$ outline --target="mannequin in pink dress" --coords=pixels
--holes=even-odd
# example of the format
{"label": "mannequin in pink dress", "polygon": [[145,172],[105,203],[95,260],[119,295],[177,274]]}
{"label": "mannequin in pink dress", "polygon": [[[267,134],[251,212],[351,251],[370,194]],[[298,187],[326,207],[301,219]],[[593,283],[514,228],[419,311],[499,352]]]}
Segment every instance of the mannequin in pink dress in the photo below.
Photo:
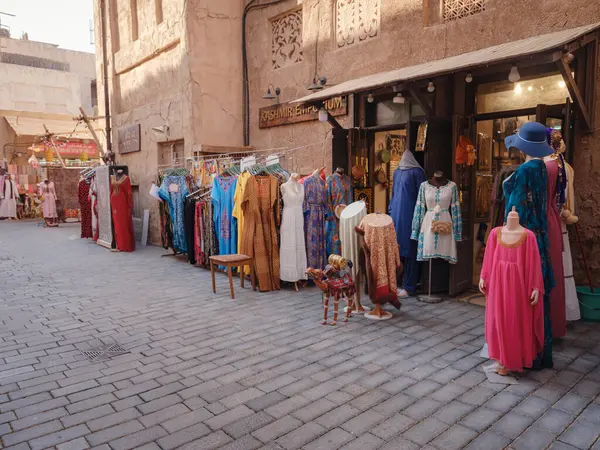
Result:
{"label": "mannequin in pink dress", "polygon": [[552,335],[554,338],[566,336],[566,314],[565,291],[563,260],[563,238],[562,233],[561,216],[557,204],[557,200],[556,191],[559,173],[559,168],[557,160],[549,156],[545,161],[548,174],[547,193],[547,204],[549,248],[550,260],[556,284],[550,293],[551,314],[552,326]]}
{"label": "mannequin in pink dress", "polygon": [[486,296],[485,336],[490,358],[499,362],[495,372],[501,375],[507,375],[509,371],[522,371],[524,367],[530,367],[544,345],[544,329],[543,306],[538,300],[544,292],[544,288],[539,251],[534,233],[519,225],[519,215],[513,210],[508,216],[506,226],[494,228],[490,233],[486,249],[479,287]]}

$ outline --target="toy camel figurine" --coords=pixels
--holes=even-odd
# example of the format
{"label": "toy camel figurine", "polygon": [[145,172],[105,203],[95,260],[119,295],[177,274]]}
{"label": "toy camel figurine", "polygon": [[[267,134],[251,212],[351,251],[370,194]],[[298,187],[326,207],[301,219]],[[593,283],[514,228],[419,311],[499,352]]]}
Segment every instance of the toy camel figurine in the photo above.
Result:
{"label": "toy camel figurine", "polygon": [[341,297],[348,300],[348,305],[344,321],[346,323],[354,307],[354,296],[356,292],[355,284],[349,271],[352,267],[352,263],[339,255],[330,255],[327,266],[324,271],[319,269],[307,268],[306,273],[324,293],[324,316],[322,324],[326,326],[327,322],[329,305],[329,298],[333,296],[334,302],[334,310],[333,321],[329,324],[333,326],[337,325],[339,298]]}

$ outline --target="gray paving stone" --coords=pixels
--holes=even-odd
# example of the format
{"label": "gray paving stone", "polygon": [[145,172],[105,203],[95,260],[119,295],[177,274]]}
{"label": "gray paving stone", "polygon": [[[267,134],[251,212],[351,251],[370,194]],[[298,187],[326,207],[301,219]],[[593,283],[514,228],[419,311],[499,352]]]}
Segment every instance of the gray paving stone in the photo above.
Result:
{"label": "gray paving stone", "polygon": [[222,404],[227,408],[234,408],[234,407],[260,397],[264,395],[264,392],[254,387],[238,392],[228,397],[221,399],[220,402]]}
{"label": "gray paving stone", "polygon": [[385,420],[385,416],[373,410],[368,410],[353,418],[341,425],[341,427],[355,435],[360,435],[367,431],[373,427],[377,424]]}
{"label": "gray paving stone", "polygon": [[433,416],[439,420],[449,425],[454,425],[476,408],[475,406],[467,404],[462,403],[456,400],[454,400],[436,411]]}
{"label": "gray paving stone", "polygon": [[190,409],[183,404],[179,403],[180,404],[173,405],[164,409],[139,418],[139,421],[146,427],[150,427],[161,423],[166,421],[177,417],[190,412]]}
{"label": "gray paving stone", "polygon": [[287,450],[294,450],[302,448],[306,444],[312,441],[323,434],[327,431],[324,427],[314,422],[309,422],[281,437],[277,439],[277,443]]}
{"label": "gray paving stone", "polygon": [[57,420],[52,421],[40,424],[21,431],[5,435],[2,438],[5,446],[8,447],[22,442],[29,441],[40,436],[43,436],[59,430],[63,428],[61,423]]}
{"label": "gray paving stone", "polygon": [[[386,441],[402,433],[415,424],[415,421],[411,418],[398,413],[371,429],[372,434]],[[354,430],[348,430],[355,434]]]}
{"label": "gray paving stone", "polygon": [[227,434],[235,439],[238,439],[273,422],[275,419],[264,412],[258,412],[243,418],[224,427],[223,429]]}
{"label": "gray paving stone", "polygon": [[600,435],[600,427],[596,424],[587,422],[581,419],[578,419],[572,424],[560,435],[559,440],[563,442],[581,449],[586,449],[591,447]]}
{"label": "gray paving stone", "polygon": [[404,390],[404,393],[410,395],[414,397],[423,397],[441,388],[442,385],[431,380],[424,380]]}
{"label": "gray paving stone", "polygon": [[345,444],[355,438],[354,436],[341,428],[336,428],[331,430],[322,436],[316,439],[303,447],[303,450],[334,450],[338,449]]}
{"label": "gray paving stone", "polygon": [[417,401],[417,399],[403,393],[399,393],[373,407],[373,409],[387,416],[389,416],[403,410]]}
{"label": "gray paving stone", "polygon": [[548,411],[536,422],[536,426],[550,431],[556,434],[560,434],[575,420],[576,416],[565,412],[558,409],[553,408]]}
{"label": "gray paving stone", "polygon": [[486,431],[470,443],[465,449],[468,450],[500,450],[505,449],[510,442],[511,441],[507,438],[491,431]]}
{"label": "gray paving stone", "polygon": [[381,450],[422,450],[422,446],[416,444],[402,437],[398,437],[388,442],[379,449]]}
{"label": "gray paving stone", "polygon": [[66,406],[66,408],[70,414],[75,414],[82,411],[88,410],[100,405],[108,404],[118,399],[112,394],[110,393],[84,400],[80,402],[70,404]]}
{"label": "gray paving stone", "polygon": [[455,425],[444,432],[431,442],[431,445],[437,448],[447,450],[456,450],[461,449],[465,446],[478,435],[478,433],[460,425]]}
{"label": "gray paving stone", "polygon": [[133,420],[134,421],[124,422],[110,428],[103,429],[92,434],[86,436],[87,441],[93,446],[97,446],[119,438],[135,432],[140,431],[145,428],[140,422]]}
{"label": "gray paving stone", "polygon": [[84,425],[79,425],[74,427],[55,432],[29,441],[29,445],[32,450],[41,450],[61,444],[89,434],[89,429]]}
{"label": "gray paving stone", "polygon": [[161,426],[153,426],[137,432],[136,432],[110,442],[109,445],[115,450],[128,450],[139,447],[147,443],[153,442],[168,434]]}
{"label": "gray paving stone", "polygon": [[447,429],[448,429],[448,425],[434,418],[428,418],[411,428],[402,435],[411,441],[421,445],[426,444],[435,438]]}
{"label": "gray paving stone", "polygon": [[88,421],[87,425],[90,429],[93,432],[108,428],[118,424],[126,422],[130,420],[135,419],[141,416],[141,413],[134,408],[130,408],[125,410]]}
{"label": "gray paving stone", "polygon": [[584,379],[576,384],[570,391],[581,396],[586,397],[593,398],[597,397],[600,393],[600,382],[589,380]]}
{"label": "gray paving stone", "polygon": [[255,450],[262,446],[263,444],[255,438],[250,435],[246,435],[220,448],[219,450]]}
{"label": "gray paving stone", "polygon": [[418,421],[425,419],[433,414],[442,407],[442,403],[436,401],[429,398],[424,398],[419,400],[404,410],[402,413]]}
{"label": "gray paving stone", "polygon": [[280,418],[285,416],[293,412],[310,403],[308,399],[300,395],[295,396],[281,402],[271,406],[265,409],[266,413],[276,418]]}
{"label": "gray paving stone", "polygon": [[85,438],[81,437],[58,445],[56,446],[57,450],[84,450],[89,448],[89,445],[85,439]]}
{"label": "gray paving stone", "polygon": [[380,403],[390,397],[390,394],[382,390],[378,389],[374,389],[365,393],[351,401],[350,405],[363,411],[372,407]]}
{"label": "gray paving stone", "polygon": [[373,450],[379,448],[384,441],[381,439],[369,433],[365,433],[342,447],[342,450]]}
{"label": "gray paving stone", "polygon": [[201,423],[180,430],[174,433],[171,433],[167,436],[160,438],[157,442],[162,449],[168,450],[180,447],[185,444],[207,435],[211,433],[210,429],[205,425]]}
{"label": "gray paving stone", "polygon": [[473,388],[458,398],[461,403],[470,404],[476,406],[480,406],[482,405],[496,394],[493,390],[478,386]]}
{"label": "gray paving stone", "polygon": [[492,431],[503,435],[511,439],[515,439],[532,424],[535,419],[533,417],[521,415],[514,411],[511,411],[500,419],[499,421],[495,423],[491,429]]}
{"label": "gray paving stone", "polygon": [[500,392],[493,397],[487,402],[483,406],[487,408],[499,411],[505,413],[511,410],[517,404],[522,401],[521,397],[511,393]]}
{"label": "gray paving stone", "polygon": [[63,417],[67,415],[67,411],[63,408],[58,408],[53,410],[52,410],[26,417],[22,419],[12,421],[11,426],[14,431],[17,431],[31,427],[31,426],[46,422]]}
{"label": "gray paving stone", "polygon": [[277,420],[253,432],[252,435],[264,443],[267,443],[274,440],[283,435],[301,426],[303,422],[293,417],[288,415]]}
{"label": "gray paving stone", "polygon": [[510,445],[516,450],[542,450],[548,447],[551,442],[556,438],[556,435],[546,430],[533,426],[526,431],[514,442]]}
{"label": "gray paving stone", "polygon": [[501,412],[481,407],[477,409],[460,421],[460,424],[469,428],[480,432],[488,428],[502,416]]}
{"label": "gray paving stone", "polygon": [[581,450],[577,448],[559,441],[554,441],[548,449],[549,450]]}
{"label": "gray paving stone", "polygon": [[147,415],[154,412],[182,402],[182,400],[177,394],[171,394],[164,397],[159,398],[155,400],[136,406],[144,415]]}
{"label": "gray paving stone", "polygon": [[582,412],[580,417],[587,422],[596,424],[600,426],[600,405],[596,404],[597,403],[592,403]]}
{"label": "gray paving stone", "polygon": [[580,396],[572,393],[568,393],[557,402],[553,407],[562,410],[571,414],[578,414],[591,402],[590,398]]}
{"label": "gray paving stone", "polygon": [[535,396],[530,396],[524,400],[513,409],[514,412],[528,416],[533,418],[537,418],[544,414],[551,406],[552,404],[551,402],[540,398]]}
{"label": "gray paving stone", "polygon": [[245,405],[257,412],[279,403],[288,398],[283,394],[277,391],[265,395],[253,399],[246,402]]}
{"label": "gray paving stone", "polygon": [[167,420],[160,425],[166,429],[170,434],[175,432],[199,423],[214,416],[214,415],[204,408],[200,408],[193,411],[177,417],[172,419]]}

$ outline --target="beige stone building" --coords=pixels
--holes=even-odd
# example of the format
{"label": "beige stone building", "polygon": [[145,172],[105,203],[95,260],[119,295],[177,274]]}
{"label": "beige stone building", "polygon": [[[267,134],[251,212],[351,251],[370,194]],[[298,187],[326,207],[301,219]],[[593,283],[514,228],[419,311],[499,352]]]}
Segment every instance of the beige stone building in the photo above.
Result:
{"label": "beige stone building", "polygon": [[[319,167],[366,165],[367,173],[362,182],[375,210],[386,211],[390,191],[374,177],[381,169],[390,179],[394,164],[380,164],[378,151],[396,141],[415,149],[421,123],[428,123],[427,144],[420,158],[428,174],[440,167],[462,187],[465,237],[459,248],[460,264],[453,268],[437,267],[442,286],[456,292],[466,289],[478,275],[476,231],[490,219],[479,182],[496,174],[501,164],[511,161],[494,134],[503,135],[526,120],[540,120],[564,132],[575,171],[581,227],[595,276],[600,275],[600,260],[597,228],[600,172],[600,108],[597,65],[600,12],[597,2],[538,0],[249,0],[106,0],[108,15],[108,61],[115,148],[118,163],[129,165],[134,182],[139,186],[138,205],[156,212],[156,205],[147,193],[160,165],[176,155],[192,156],[208,145],[299,148],[284,163],[295,172],[307,173]],[[468,169],[455,163],[454,149],[459,135],[468,135],[484,148],[476,167]],[[140,123],[141,152],[120,155],[118,145],[118,129]],[[317,108],[328,98],[329,123],[317,120]],[[288,103],[313,93],[306,104]],[[521,79],[508,82],[510,71],[517,70]],[[266,92],[279,93],[278,99],[263,100]],[[158,242],[156,220],[150,240]],[[306,89],[314,82],[323,90]],[[99,56],[97,66],[100,79],[102,61]],[[165,126],[164,133],[151,129]]]}
{"label": "beige stone building", "polygon": [[[53,133],[70,135],[76,126],[73,117],[80,114],[79,107],[83,107],[90,116],[94,113],[96,102],[96,80],[95,54],[62,49],[53,44],[31,41],[24,39],[12,39],[5,33],[0,39],[0,146],[3,150],[3,156],[10,162],[14,153],[26,151],[36,137],[44,133],[44,123]],[[78,131],[84,131],[85,127],[80,127]],[[26,147],[19,147],[21,143]]]}

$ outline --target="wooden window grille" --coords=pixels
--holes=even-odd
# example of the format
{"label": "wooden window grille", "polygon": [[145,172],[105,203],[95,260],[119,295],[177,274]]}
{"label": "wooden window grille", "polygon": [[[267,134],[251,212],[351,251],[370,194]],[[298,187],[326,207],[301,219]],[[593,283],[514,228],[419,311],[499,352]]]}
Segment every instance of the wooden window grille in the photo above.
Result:
{"label": "wooden window grille", "polygon": [[481,12],[485,10],[486,0],[443,0],[443,16],[444,22],[448,22],[461,19]]}

